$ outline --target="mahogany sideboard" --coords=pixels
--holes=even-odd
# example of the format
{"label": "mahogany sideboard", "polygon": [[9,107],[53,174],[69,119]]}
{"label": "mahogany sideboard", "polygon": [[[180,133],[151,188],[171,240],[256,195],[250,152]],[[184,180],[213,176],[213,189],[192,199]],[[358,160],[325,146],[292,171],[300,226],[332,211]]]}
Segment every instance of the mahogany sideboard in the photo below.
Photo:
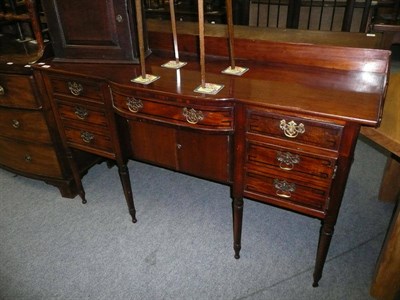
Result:
{"label": "mahogany sideboard", "polygon": [[[248,67],[249,71],[241,76],[232,76],[220,73],[229,65],[224,26],[212,27],[206,37],[206,82],[225,85],[217,95],[199,94],[193,90],[200,84],[200,69],[197,52],[197,36],[189,23],[178,35],[181,46],[181,59],[189,63],[184,68],[176,70],[163,68],[162,64],[171,59],[172,41],[165,22],[162,30],[149,26],[149,44],[153,54],[146,59],[146,72],[161,77],[147,86],[130,81],[141,74],[140,65],[131,64],[70,62],[50,60],[44,65],[34,65],[35,79],[40,82],[42,98],[52,107],[66,152],[78,149],[116,160],[132,220],[136,221],[132,195],[126,163],[129,158],[230,185],[233,202],[233,229],[235,258],[240,258],[242,221],[244,202],[251,199],[320,219],[322,223],[315,265],[313,286],[318,286],[338,215],[358,136],[361,126],[379,126],[387,83],[390,51],[363,48],[361,42],[359,48],[271,40],[252,29],[238,28],[238,37],[235,41],[237,65]],[[368,38],[361,34],[340,35],[350,44],[358,40],[370,45],[379,44],[378,38]]]}

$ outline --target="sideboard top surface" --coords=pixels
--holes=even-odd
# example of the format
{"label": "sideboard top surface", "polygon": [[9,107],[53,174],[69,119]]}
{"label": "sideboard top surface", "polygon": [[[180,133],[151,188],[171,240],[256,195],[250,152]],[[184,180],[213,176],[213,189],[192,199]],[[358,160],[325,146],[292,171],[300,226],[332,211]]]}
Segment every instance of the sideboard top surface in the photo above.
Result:
{"label": "sideboard top surface", "polygon": [[[237,61],[237,65],[246,67],[250,70],[242,76],[225,75],[220,72],[229,66],[229,60],[213,59],[208,59],[206,66],[206,83],[224,84],[224,88],[216,95],[207,95],[194,92],[195,88],[200,85],[201,79],[199,63],[195,60],[189,61],[185,67],[179,70],[167,69],[160,66],[171,58],[152,55],[146,62],[146,73],[161,76],[158,80],[148,85],[134,84],[130,80],[141,75],[140,65],[114,64],[75,64],[49,61],[46,66],[48,71],[57,71],[67,77],[75,75],[107,80],[110,84],[128,89],[133,89],[172,96],[180,100],[225,102],[232,100],[295,113],[304,113],[374,126],[379,122],[384,90],[386,83],[386,74],[378,72],[356,71],[348,71],[299,66],[285,64],[257,63],[249,61]],[[43,68],[39,64],[35,68]]]}
{"label": "sideboard top surface", "polygon": [[[151,93],[164,94],[177,101],[213,101],[215,106],[220,102],[232,100],[287,112],[298,113],[358,123],[364,125],[377,126],[380,121],[388,75],[390,51],[375,49],[379,42],[379,37],[368,37],[363,34],[345,33],[331,33],[336,37],[341,37],[337,44],[331,45],[276,41],[265,30],[264,38],[260,37],[261,31],[254,34],[255,29],[238,27],[239,38],[234,37],[236,65],[250,68],[243,76],[226,75],[220,72],[229,66],[227,38],[211,26],[215,33],[210,33],[209,27],[205,42],[206,60],[205,67],[206,73],[205,78],[207,83],[223,84],[224,88],[216,95],[207,95],[194,92],[201,82],[201,77],[198,53],[198,37],[192,24],[178,24],[178,39],[182,60],[189,63],[181,69],[177,70],[160,67],[163,63],[174,59],[172,36],[166,28],[162,30],[148,22],[149,42],[153,54],[146,58],[146,73],[161,77],[150,85],[133,84],[130,80],[141,75],[141,67],[136,64],[92,63],[75,63],[50,60],[46,63],[49,71],[56,70],[66,76],[75,75],[85,76],[107,81],[112,86],[145,91]],[[352,37],[357,38],[364,47],[354,47],[348,44]],[[286,37],[299,35],[296,31],[285,32]],[[42,68],[38,64],[34,68]],[[218,25],[221,30],[225,27]]]}

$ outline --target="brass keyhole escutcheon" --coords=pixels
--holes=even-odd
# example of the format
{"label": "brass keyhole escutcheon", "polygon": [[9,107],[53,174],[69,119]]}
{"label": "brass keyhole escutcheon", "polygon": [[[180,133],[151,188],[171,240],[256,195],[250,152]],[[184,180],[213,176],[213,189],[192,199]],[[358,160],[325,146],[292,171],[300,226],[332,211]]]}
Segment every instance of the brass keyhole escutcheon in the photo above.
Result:
{"label": "brass keyhole escutcheon", "polygon": [[31,155],[27,154],[26,153],[24,158],[27,163],[28,163],[32,162],[32,158]]}

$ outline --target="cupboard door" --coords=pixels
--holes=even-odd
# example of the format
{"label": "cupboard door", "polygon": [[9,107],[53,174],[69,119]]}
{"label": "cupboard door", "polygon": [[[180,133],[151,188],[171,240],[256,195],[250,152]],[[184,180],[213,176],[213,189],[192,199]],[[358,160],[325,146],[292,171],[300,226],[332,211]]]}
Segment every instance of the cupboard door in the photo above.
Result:
{"label": "cupboard door", "polygon": [[176,129],[170,127],[157,125],[157,124],[150,123],[133,120],[129,120],[130,140],[133,157],[135,159],[146,161],[158,165],[169,168],[176,169],[177,164],[176,139]]}
{"label": "cupboard door", "polygon": [[[42,4],[47,18],[49,30],[52,37],[53,46],[56,58],[67,59],[77,59],[103,61],[109,60],[116,61],[123,61],[138,62],[138,48],[135,19],[132,9],[130,1],[122,0],[93,1],[89,0],[70,0],[66,1],[58,0],[42,0]],[[145,47],[148,53],[147,38]]]}
{"label": "cupboard door", "polygon": [[178,141],[177,147],[179,163],[178,169],[183,172],[205,178],[222,182],[230,182],[230,165],[229,161],[230,153],[230,136],[225,134],[211,134],[200,132],[185,130],[179,130]]}

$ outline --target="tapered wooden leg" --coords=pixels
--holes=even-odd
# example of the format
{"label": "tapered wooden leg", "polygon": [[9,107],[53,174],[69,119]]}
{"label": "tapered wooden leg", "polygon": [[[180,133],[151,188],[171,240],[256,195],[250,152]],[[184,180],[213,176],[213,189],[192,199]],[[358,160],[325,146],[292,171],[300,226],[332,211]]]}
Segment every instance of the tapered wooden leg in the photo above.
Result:
{"label": "tapered wooden leg", "polygon": [[74,161],[72,150],[68,148],[66,151],[67,158],[69,162],[71,167],[72,173],[77,189],[78,194],[82,200],[82,204],[86,204],[87,202],[86,198],[85,197],[85,192],[82,183],[81,178],[78,167],[75,160]]}
{"label": "tapered wooden leg", "polygon": [[315,267],[313,277],[313,287],[318,287],[318,283],[322,276],[323,269],[326,259],[329,248],[334,231],[334,224],[330,224],[326,221],[322,221],[322,225],[321,226],[318,246]]}
{"label": "tapered wooden leg", "polygon": [[232,202],[233,210],[233,229],[234,241],[234,245],[233,245],[235,253],[234,257],[238,259],[240,258],[241,242],[242,223],[243,213],[243,200],[242,196],[237,198],[233,198],[233,204]]}
{"label": "tapered wooden leg", "polygon": [[137,222],[136,216],[136,212],[132,193],[129,171],[126,165],[127,164],[118,164],[118,167],[120,179],[122,184],[125,197],[127,205],[128,205],[129,212],[132,218],[132,222],[135,223]]}

